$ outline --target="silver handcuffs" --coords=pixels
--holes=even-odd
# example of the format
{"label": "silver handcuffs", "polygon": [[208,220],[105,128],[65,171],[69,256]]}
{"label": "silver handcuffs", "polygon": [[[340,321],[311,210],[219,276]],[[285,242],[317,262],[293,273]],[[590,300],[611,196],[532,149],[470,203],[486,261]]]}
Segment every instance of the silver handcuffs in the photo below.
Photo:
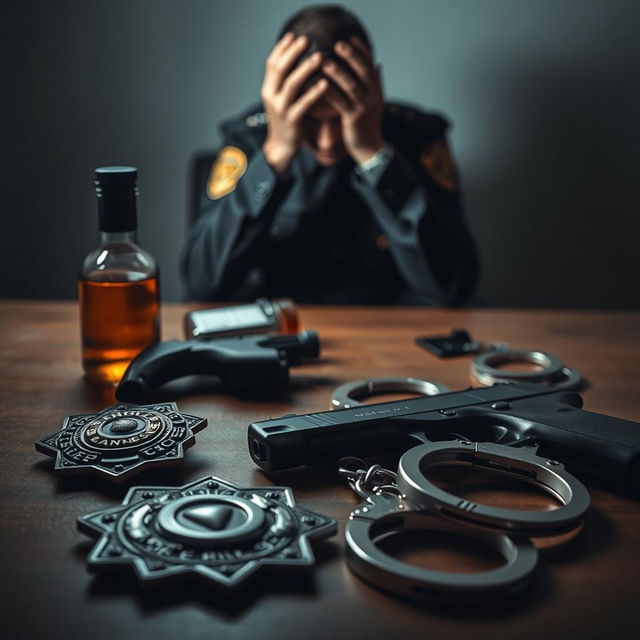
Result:
{"label": "silver handcuffs", "polygon": [[343,409],[358,406],[361,400],[377,394],[386,393],[397,393],[418,394],[428,396],[449,392],[449,388],[440,383],[408,377],[380,377],[346,383],[336,388],[332,394],[331,405],[333,409]]}
{"label": "silver handcuffs", "polygon": [[[473,380],[483,386],[491,386],[497,382],[505,382],[509,381],[541,383],[551,385],[554,389],[561,390],[575,389],[582,383],[582,376],[575,370],[565,366],[556,356],[542,351],[530,350],[503,349],[498,351],[491,351],[479,354],[473,360],[471,366],[471,376]],[[501,369],[500,365],[508,363],[521,363],[537,365],[541,369],[516,371],[509,369]]]}
{"label": "silver handcuffs", "polygon": [[[527,536],[550,536],[569,531],[579,526],[590,504],[590,498],[586,488],[559,463],[537,455],[535,446],[513,447],[491,443],[477,443],[460,440],[424,444],[409,450],[402,456],[396,474],[375,464],[366,469],[363,461],[356,458],[342,458],[339,473],[347,478],[351,487],[364,501],[351,513],[345,532],[348,564],[357,575],[383,590],[414,599],[439,600],[484,600],[516,593],[528,583],[537,565],[537,551]],[[496,569],[480,573],[453,573],[423,569],[401,562],[383,551],[376,542],[390,535],[408,530],[442,531],[481,542],[496,550],[505,559],[505,564]],[[430,467],[441,464],[457,464],[481,467],[532,483],[561,502],[562,506],[552,511],[523,511],[504,509],[473,503],[441,489],[429,481],[425,474]]]}
{"label": "silver handcuffs", "polygon": [[[475,356],[471,364],[471,380],[482,386],[491,386],[497,383],[511,381],[547,384],[558,390],[569,390],[578,388],[582,382],[582,376],[574,369],[564,366],[556,356],[542,351],[509,349],[503,346],[499,350],[485,352]],[[378,394],[389,393],[403,393],[430,396],[448,392],[451,390],[441,383],[409,377],[381,377],[348,382],[336,388],[332,394],[331,405],[332,409],[342,409],[358,406],[361,401]],[[521,363],[537,365],[541,369],[516,371],[509,369],[501,369],[500,365],[508,363]]]}

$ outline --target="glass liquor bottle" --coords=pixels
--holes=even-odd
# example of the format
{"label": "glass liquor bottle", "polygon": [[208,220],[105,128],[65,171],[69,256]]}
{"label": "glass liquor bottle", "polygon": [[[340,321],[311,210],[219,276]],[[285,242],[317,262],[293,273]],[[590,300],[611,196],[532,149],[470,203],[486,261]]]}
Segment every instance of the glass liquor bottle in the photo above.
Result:
{"label": "glass liquor bottle", "polygon": [[86,257],[82,264],[78,282],[82,351],[82,362],[86,377],[92,382],[101,385],[116,385],[132,359],[142,350],[160,340],[160,297],[157,265],[153,257],[137,245],[136,235],[137,223],[137,170],[132,167],[99,167],[95,171],[95,179],[100,237],[100,246]]}

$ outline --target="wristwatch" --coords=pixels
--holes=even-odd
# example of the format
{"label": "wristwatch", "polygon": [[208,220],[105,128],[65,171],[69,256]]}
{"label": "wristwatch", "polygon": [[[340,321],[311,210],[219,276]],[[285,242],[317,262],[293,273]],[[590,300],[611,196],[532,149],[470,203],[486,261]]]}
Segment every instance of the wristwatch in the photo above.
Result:
{"label": "wristwatch", "polygon": [[360,176],[364,178],[368,183],[375,186],[383,174],[390,163],[394,155],[394,149],[388,145],[385,145],[369,159],[364,162],[357,165],[356,170]]}

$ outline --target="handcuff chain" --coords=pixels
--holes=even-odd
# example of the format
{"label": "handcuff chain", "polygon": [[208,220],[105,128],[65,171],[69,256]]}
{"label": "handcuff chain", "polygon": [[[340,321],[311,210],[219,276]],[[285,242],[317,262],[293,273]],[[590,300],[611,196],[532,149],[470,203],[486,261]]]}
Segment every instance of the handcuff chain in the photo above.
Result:
{"label": "handcuff chain", "polygon": [[[383,468],[380,464],[375,464],[366,469],[366,462],[360,458],[350,457],[339,459],[339,466],[338,473],[346,477],[352,490],[357,493],[360,497],[367,499],[374,495],[386,493],[402,496],[401,492],[397,486],[397,474],[390,470]],[[347,465],[356,466],[356,469],[349,469]]]}

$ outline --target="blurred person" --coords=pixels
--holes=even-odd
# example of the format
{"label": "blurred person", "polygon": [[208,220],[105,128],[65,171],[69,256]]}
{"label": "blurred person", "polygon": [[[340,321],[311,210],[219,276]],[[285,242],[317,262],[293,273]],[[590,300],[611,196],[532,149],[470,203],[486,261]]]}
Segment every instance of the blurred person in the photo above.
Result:
{"label": "blurred person", "polygon": [[476,285],[479,268],[476,247],[465,220],[458,177],[446,138],[448,123],[442,116],[397,103],[385,103],[380,75],[368,34],[355,16],[338,5],[316,5],[301,10],[287,21],[268,59],[261,91],[262,103],[221,124],[223,144],[201,189],[206,193],[182,254],[183,275],[191,296],[200,300],[246,300],[260,296],[292,298],[301,303],[462,305],[468,300]]}

